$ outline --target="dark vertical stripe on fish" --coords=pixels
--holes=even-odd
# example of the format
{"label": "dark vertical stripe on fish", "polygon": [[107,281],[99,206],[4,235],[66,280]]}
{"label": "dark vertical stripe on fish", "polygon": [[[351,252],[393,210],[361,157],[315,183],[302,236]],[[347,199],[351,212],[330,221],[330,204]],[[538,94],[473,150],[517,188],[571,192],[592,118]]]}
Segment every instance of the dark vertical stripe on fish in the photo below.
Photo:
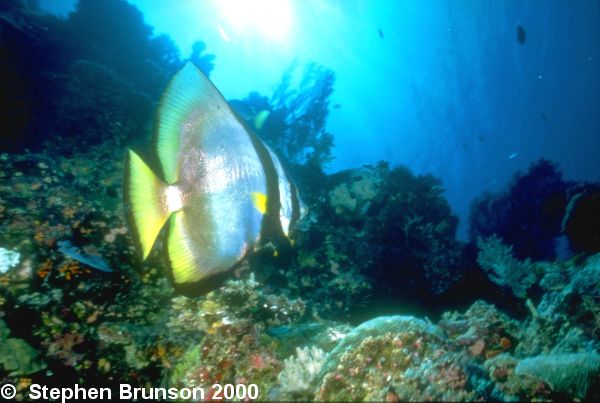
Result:
{"label": "dark vertical stripe on fish", "polygon": [[300,204],[298,195],[298,191],[296,186],[293,182],[288,179],[288,182],[290,186],[291,199],[292,207],[292,213],[290,223],[290,232],[293,225],[299,220],[300,216]]}
{"label": "dark vertical stripe on fish", "polygon": [[267,199],[266,213],[263,217],[261,228],[261,243],[271,237],[277,237],[284,236],[280,218],[281,203],[279,189],[279,181],[275,165],[268,150],[264,144],[241,120],[240,123],[245,127],[264,169],[266,179]]}

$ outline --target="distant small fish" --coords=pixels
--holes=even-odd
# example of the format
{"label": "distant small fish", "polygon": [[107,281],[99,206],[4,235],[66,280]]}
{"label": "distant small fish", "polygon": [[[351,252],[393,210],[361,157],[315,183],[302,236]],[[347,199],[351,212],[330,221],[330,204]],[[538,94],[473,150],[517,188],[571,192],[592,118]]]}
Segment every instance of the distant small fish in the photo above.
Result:
{"label": "distant small fish", "polygon": [[384,35],[381,29],[382,28],[378,28],[378,33],[379,37],[383,39],[384,37]]}
{"label": "distant small fish", "polygon": [[265,109],[258,112],[254,111],[247,102],[240,100],[235,99],[227,102],[233,110],[244,120],[252,125],[254,129],[261,130],[270,115],[270,111]]}
{"label": "distant small fish", "polygon": [[517,38],[518,42],[522,45],[526,42],[527,38],[525,29],[521,25],[517,25]]}
{"label": "distant small fish", "polygon": [[79,248],[75,247],[71,242],[67,240],[68,241],[60,241],[57,243],[59,247],[59,251],[71,258],[82,263],[100,271],[107,272],[111,272],[113,271],[104,260],[102,257],[98,256],[85,254],[81,252]]}
{"label": "distant small fish", "polygon": [[287,325],[268,328],[265,332],[272,337],[281,338],[292,338],[297,337],[310,338],[311,334],[321,331],[324,327],[324,325],[320,323],[308,323],[299,325],[287,326]]}
{"label": "distant small fish", "polygon": [[231,41],[230,37],[228,35],[225,31],[222,26],[220,26],[219,24],[218,29],[219,34],[224,41],[229,42]]}
{"label": "distant small fish", "polygon": [[542,112],[541,115],[542,120],[546,122],[548,121],[548,118],[546,114],[544,113],[546,112]]}
{"label": "distant small fish", "polygon": [[508,157],[508,159],[513,159],[517,157],[518,156],[518,152],[515,152],[511,154]]}
{"label": "distant small fish", "polygon": [[334,109],[338,109],[342,106],[338,103],[337,103],[332,106]]}
{"label": "distant small fish", "polygon": [[268,110],[261,110],[255,117],[253,121],[254,126],[257,130],[261,130],[269,116],[270,116],[270,111]]}
{"label": "distant small fish", "polygon": [[478,135],[478,139],[480,143],[483,143],[485,139],[483,135]]}

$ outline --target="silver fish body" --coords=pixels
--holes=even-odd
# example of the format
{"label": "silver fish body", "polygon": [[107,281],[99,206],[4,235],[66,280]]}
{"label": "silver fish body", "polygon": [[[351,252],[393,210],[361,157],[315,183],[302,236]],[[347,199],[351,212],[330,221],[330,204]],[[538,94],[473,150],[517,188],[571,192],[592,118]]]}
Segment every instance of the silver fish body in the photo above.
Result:
{"label": "silver fish body", "polygon": [[300,201],[296,188],[289,179],[280,160],[232,111],[223,97],[207,78],[189,62],[172,80],[165,91],[157,115],[153,144],[161,170],[160,179],[135,152],[129,150],[126,163],[125,182],[125,199],[130,226],[145,260],[162,227],[168,222],[167,251],[175,282],[181,284],[194,282],[231,269],[268,236],[288,235],[290,226],[300,216]]}

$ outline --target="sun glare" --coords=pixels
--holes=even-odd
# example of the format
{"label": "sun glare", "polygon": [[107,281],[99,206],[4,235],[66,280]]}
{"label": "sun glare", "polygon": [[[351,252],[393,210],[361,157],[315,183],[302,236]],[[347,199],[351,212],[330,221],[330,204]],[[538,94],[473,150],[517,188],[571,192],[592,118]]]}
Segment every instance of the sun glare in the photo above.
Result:
{"label": "sun glare", "polygon": [[278,41],[287,41],[291,30],[292,20],[292,10],[288,0],[215,0],[218,8],[224,21],[224,26],[219,26],[221,36],[225,35],[230,38],[232,32],[229,31],[228,26],[233,31],[243,35],[250,30],[256,31],[266,39]]}

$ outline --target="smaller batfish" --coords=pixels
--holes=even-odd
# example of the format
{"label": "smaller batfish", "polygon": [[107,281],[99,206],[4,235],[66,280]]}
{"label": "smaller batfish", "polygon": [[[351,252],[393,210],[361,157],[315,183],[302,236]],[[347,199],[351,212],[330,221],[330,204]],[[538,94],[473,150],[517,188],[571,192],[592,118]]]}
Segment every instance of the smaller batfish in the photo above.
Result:
{"label": "smaller batfish", "polygon": [[295,186],[289,179],[279,159],[245,124],[232,110],[224,98],[204,74],[191,63],[187,63],[174,77],[168,85],[161,99],[156,116],[152,147],[161,168],[155,172],[135,151],[127,150],[124,186],[125,205],[133,237],[143,258],[147,258],[162,228],[167,227],[166,252],[175,283],[181,285],[189,285],[232,269],[250,252],[273,239],[287,239],[289,229],[300,216],[300,200]]}

